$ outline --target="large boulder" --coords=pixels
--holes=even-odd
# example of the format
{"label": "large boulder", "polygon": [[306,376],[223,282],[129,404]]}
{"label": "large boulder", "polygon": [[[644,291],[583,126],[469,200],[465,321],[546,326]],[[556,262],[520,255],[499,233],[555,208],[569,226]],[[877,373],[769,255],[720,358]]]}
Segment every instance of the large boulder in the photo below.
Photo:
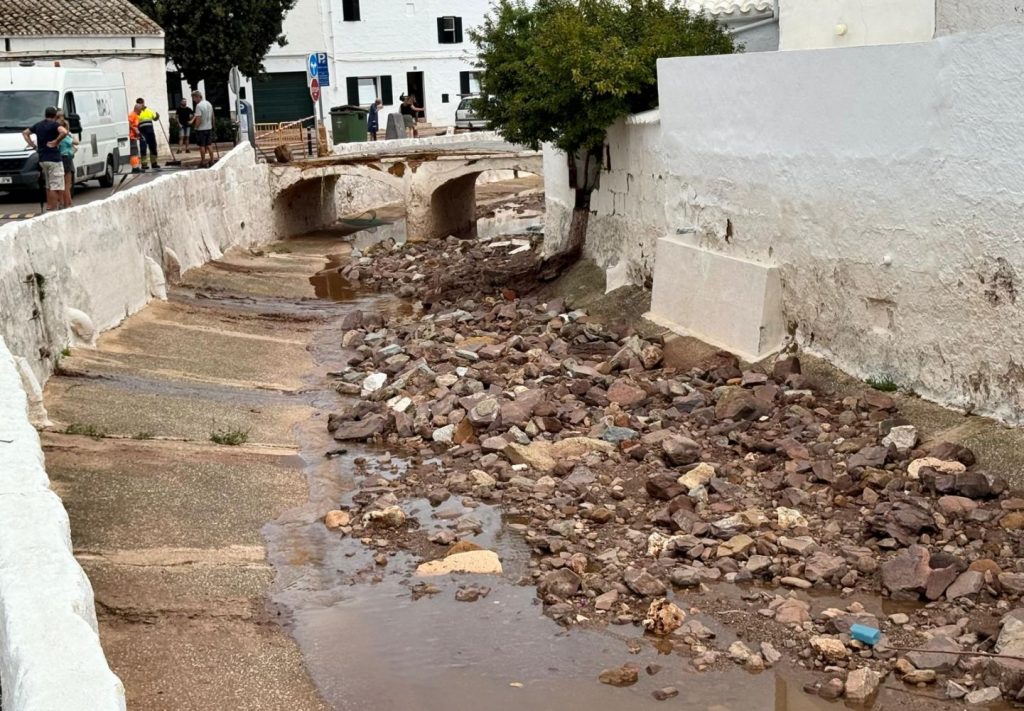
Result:
{"label": "large boulder", "polygon": [[895,597],[900,597],[904,599],[915,599],[926,590],[931,572],[929,551],[921,545],[912,545],[881,565],[881,573],[882,585]]}

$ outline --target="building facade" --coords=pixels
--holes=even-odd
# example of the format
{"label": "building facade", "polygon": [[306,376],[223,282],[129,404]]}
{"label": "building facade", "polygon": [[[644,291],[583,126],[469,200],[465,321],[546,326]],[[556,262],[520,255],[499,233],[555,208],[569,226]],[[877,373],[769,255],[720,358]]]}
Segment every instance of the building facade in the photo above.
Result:
{"label": "building facade", "polygon": [[[32,62],[41,66],[59,62],[61,66],[71,68],[90,68],[123,75],[129,102],[141,97],[162,112],[168,103],[165,74],[164,33],[158,25],[127,0],[77,0],[73,2],[58,0],[4,0],[0,9],[0,65]],[[165,143],[163,135],[157,135],[161,144]]]}

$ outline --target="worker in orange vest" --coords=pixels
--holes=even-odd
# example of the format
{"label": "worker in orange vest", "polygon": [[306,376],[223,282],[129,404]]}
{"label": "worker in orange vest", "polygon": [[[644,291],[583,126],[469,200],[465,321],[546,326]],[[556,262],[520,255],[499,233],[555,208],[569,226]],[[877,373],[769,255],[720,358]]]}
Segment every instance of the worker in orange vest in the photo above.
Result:
{"label": "worker in orange vest", "polygon": [[130,161],[132,173],[141,173],[140,148],[139,144],[141,139],[141,135],[139,127],[139,114],[142,107],[136,104],[128,115],[130,147]]}

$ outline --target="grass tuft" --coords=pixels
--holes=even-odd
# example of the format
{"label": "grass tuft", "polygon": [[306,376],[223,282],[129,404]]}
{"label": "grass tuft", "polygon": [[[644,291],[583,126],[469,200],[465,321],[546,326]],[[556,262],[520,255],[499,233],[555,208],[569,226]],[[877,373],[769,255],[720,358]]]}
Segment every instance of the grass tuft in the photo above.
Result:
{"label": "grass tuft", "polygon": [[898,390],[898,385],[888,376],[882,376],[878,377],[870,377],[865,380],[866,384],[874,389],[885,392],[894,392]]}
{"label": "grass tuft", "polygon": [[238,428],[219,428],[210,433],[210,440],[217,444],[231,446],[237,446],[246,443],[249,437],[249,430],[242,430]]}
{"label": "grass tuft", "polygon": [[108,433],[103,429],[91,424],[73,423],[66,427],[64,434],[89,436],[95,439],[101,439],[107,437]]}

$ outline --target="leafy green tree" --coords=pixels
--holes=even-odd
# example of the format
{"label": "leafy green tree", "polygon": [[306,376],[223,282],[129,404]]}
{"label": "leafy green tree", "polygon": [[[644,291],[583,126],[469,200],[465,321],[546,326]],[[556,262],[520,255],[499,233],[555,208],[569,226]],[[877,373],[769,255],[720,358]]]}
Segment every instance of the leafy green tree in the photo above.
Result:
{"label": "leafy green tree", "polygon": [[738,50],[731,37],[716,21],[704,15],[692,13],[673,0],[496,0],[481,27],[470,34],[479,50],[481,96],[476,109],[506,140],[535,148],[549,141],[567,154],[570,185],[576,193],[566,252],[578,255],[584,243],[592,193],[597,184],[607,128],[619,117],[657,107],[657,58],[730,53]]}
{"label": "leafy green tree", "polygon": [[243,3],[232,0],[133,0],[134,4],[163,27],[166,35],[166,53],[193,88],[207,75],[226,75],[235,65],[246,76],[255,76],[262,71],[262,60],[273,44],[285,45],[285,39],[281,32],[284,15],[294,6],[296,0],[248,0]]}

